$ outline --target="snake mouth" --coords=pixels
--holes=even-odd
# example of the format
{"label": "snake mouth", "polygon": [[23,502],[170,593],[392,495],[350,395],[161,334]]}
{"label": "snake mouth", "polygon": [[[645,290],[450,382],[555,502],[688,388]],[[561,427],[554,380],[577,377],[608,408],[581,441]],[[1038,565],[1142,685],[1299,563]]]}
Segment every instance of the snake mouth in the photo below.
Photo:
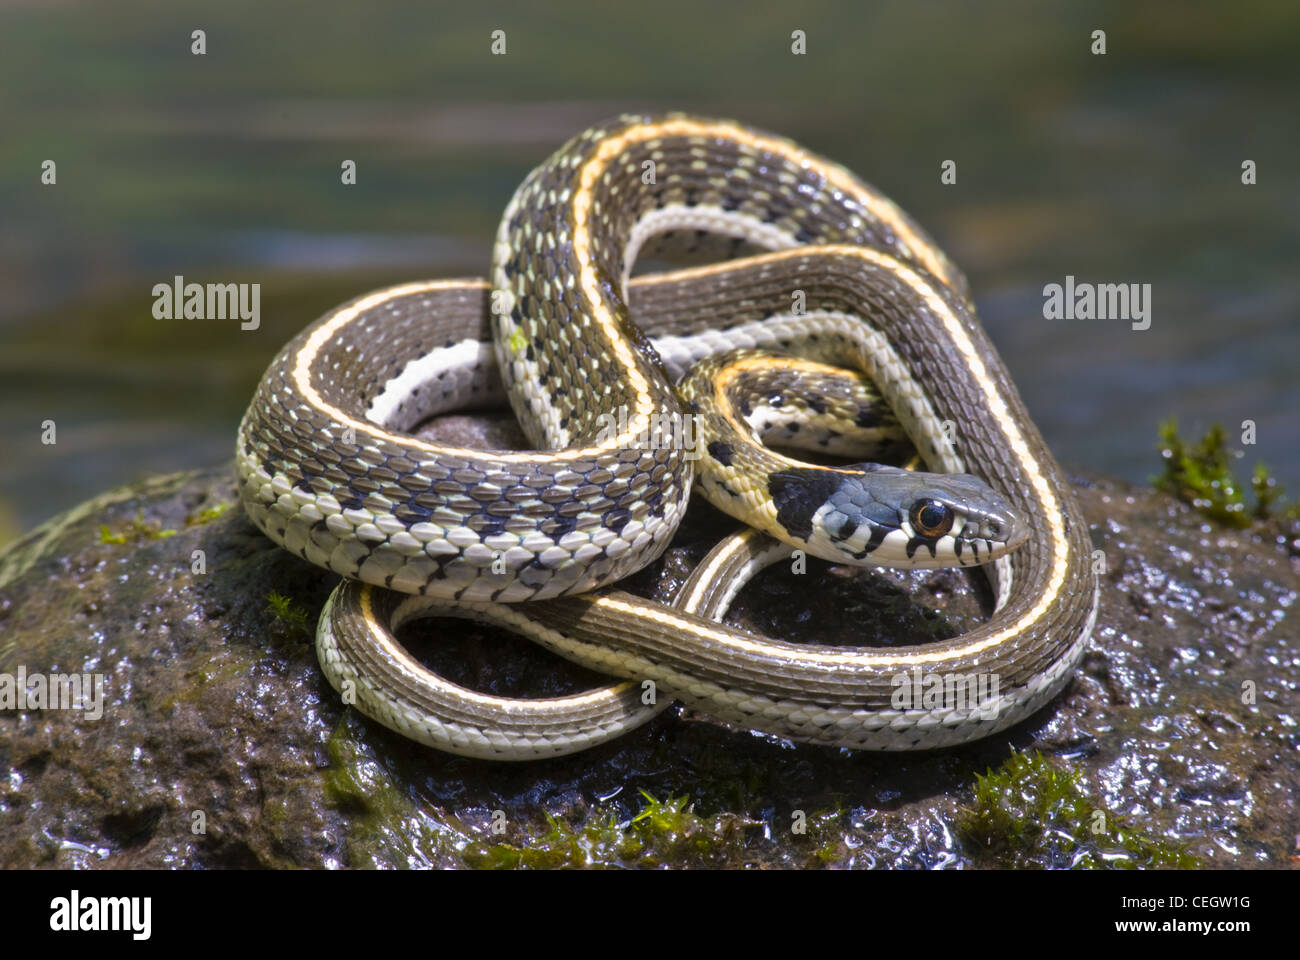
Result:
{"label": "snake mouth", "polygon": [[994,546],[1001,552],[1008,552],[1017,548],[1027,542],[1030,536],[1028,526],[1009,508],[1005,507],[995,512],[986,511],[968,512],[959,530],[954,532],[954,537],[959,540],[976,541],[984,541]]}
{"label": "snake mouth", "polygon": [[958,529],[935,546],[934,554],[939,557],[950,556],[955,564],[965,567],[981,565],[998,559],[1016,550],[1030,539],[1030,529],[1008,507],[995,512],[987,511],[973,512],[966,516]]}

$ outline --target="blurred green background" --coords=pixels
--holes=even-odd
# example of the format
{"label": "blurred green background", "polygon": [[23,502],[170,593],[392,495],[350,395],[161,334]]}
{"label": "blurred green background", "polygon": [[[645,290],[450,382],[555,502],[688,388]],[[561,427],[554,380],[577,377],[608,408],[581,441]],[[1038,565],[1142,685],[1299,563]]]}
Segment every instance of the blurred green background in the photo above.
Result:
{"label": "blurred green background", "polygon": [[[1259,425],[1246,460],[1265,459],[1293,493],[1300,484],[1300,286],[1295,263],[1300,237],[1300,5],[1190,2],[1115,3],[577,4],[31,2],[0,1],[0,542],[114,483],[231,458],[237,422],[263,368],[292,333],[333,304],[393,280],[485,273],[497,217],[526,171],[586,125],[620,111],[678,109],[736,118],[783,134],[856,170],[916,217],[969,275],[983,319],[1051,447],[1063,462],[1143,481],[1157,469],[1156,422],[1176,414],[1191,435],[1215,420]],[[233,321],[153,320],[151,287],[178,274],[188,281],[262,283],[262,329],[243,333]],[[1041,288],[1070,274],[1082,281],[1153,284],[1153,327],[1139,334],[1123,320],[1043,320]],[[506,30],[507,55],[489,54],[492,30]],[[340,185],[340,163],[357,161],[357,185]],[[40,185],[41,161],[57,162],[57,185]],[[1258,185],[1240,184],[1241,162],[1258,163]],[[793,29],[807,31],[807,55],[790,54]],[[190,54],[192,30],[206,30],[207,55]],[[1107,55],[1090,54],[1092,30],[1106,30]],[[957,184],[940,184],[940,163],[956,160]],[[56,420],[57,444],[41,445],[40,423]]]}

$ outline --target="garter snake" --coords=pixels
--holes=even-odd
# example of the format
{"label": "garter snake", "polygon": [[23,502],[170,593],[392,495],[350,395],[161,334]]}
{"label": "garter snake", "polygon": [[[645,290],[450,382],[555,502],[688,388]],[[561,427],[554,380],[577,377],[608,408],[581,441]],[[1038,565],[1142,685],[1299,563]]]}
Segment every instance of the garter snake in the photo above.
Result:
{"label": "garter snake", "polygon": [[[852,174],[784,140],[729,122],[673,116],[620,118],[578,136],[529,176],[508,205],[494,248],[491,281],[429,281],[380,290],[337,308],[290,342],[268,369],[241,426],[237,450],[242,499],[253,522],[285,548],[347,577],[322,613],[316,648],[328,680],[370,716],[419,741],[466,755],[513,759],[573,752],[637,725],[675,697],[724,720],[794,739],[867,749],[920,749],[982,737],[1026,717],[1062,689],[1085,648],[1096,614],[1096,585],[1078,505],[976,318],[962,274],[903,212]],[[919,564],[943,547],[948,563],[992,563],[997,602],[990,622],[959,637],[919,647],[839,648],[771,640],[715,623],[745,578],[791,550],[749,532],[715,549],[670,608],[605,587],[659,556],[681,520],[694,473],[684,444],[658,441],[657,423],[673,437],[684,421],[673,383],[692,362],[739,346],[784,350],[813,362],[858,368],[873,378],[930,470],[968,478],[885,478],[893,492],[845,491],[833,469],[809,468],[749,497],[767,514],[760,526],[881,562]],[[434,676],[392,639],[391,624],[434,614],[468,617],[503,626],[624,682],[574,697],[527,702],[472,693]],[[421,441],[404,432],[419,420],[472,398],[491,400],[498,375],[534,452],[483,451]],[[636,257],[656,241],[671,250],[712,243],[705,236],[729,238],[724,253],[769,252],[708,266],[628,280]],[[976,704],[951,694],[901,707],[896,695],[905,673],[998,679],[994,698]],[[961,553],[960,533],[984,545],[984,556]],[[649,684],[662,691],[652,705],[641,694]]]}

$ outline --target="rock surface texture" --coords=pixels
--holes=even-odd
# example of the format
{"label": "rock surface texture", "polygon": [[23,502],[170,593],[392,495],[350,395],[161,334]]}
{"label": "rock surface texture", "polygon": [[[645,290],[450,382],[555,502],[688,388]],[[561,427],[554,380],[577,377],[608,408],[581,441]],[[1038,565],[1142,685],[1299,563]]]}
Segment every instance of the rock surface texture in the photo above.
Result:
{"label": "rock surface texture", "polygon": [[[237,503],[232,466],[147,480],[83,504],[0,551],[0,675],[86,673],[104,676],[103,712],[9,707],[0,713],[0,866],[177,867],[559,866],[566,865],[838,867],[1155,866],[1286,867],[1297,863],[1295,797],[1300,790],[1300,646],[1295,609],[1300,579],[1295,529],[1220,530],[1169,497],[1103,480],[1077,479],[1079,496],[1106,564],[1099,621],[1089,653],[1066,692],[1024,724],[976,744],[923,755],[877,755],[793,745],[671,710],[621,740],[573,757],[529,764],[492,764],[439,754],[405,740],[343,706],[319,673],[312,642],[315,618],[336,578],[280,550],[252,526]],[[775,636],[841,643],[919,642],[965,630],[986,614],[987,590],[966,572],[858,571],[811,562],[803,577],[775,567],[742,591],[728,622]],[[580,688],[598,679],[519,639],[449,619],[413,625],[402,637],[422,660],[469,687],[544,697]],[[664,601],[732,522],[700,503],[663,559],[625,585]]]}

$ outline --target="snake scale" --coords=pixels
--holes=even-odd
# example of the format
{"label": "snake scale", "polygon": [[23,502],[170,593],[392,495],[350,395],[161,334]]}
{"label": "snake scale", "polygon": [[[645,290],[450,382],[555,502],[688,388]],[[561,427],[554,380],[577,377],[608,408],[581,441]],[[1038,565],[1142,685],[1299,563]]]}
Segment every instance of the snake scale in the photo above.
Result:
{"label": "snake scale", "polygon": [[[788,141],[733,122],[678,115],[620,117],[575,137],[525,179],[507,208],[494,246],[491,280],[439,280],[391,286],[336,308],[289,343],[269,366],[239,430],[237,460],[242,500],[252,521],[281,546],[345,577],[320,616],[316,648],[327,679],[364,713],[419,742],[472,757],[526,759],[575,752],[630,730],[676,699],[729,723],[795,740],[873,750],[923,749],[981,738],[1030,715],[1064,687],[1087,645],[1098,607],[1087,530],[1074,497],[976,318],[965,277],[900,209],[848,171]],[[997,598],[991,619],[969,633],[924,646],[836,647],[759,637],[718,623],[744,581],[797,548],[841,562],[906,566],[985,565]],[[785,373],[795,392],[798,364],[855,369],[871,379],[931,474],[866,463],[843,467],[799,463],[766,451],[756,440],[785,393],[747,401],[736,385]],[[515,631],[616,681],[576,696],[528,701],[476,693],[443,679],[413,659],[392,635],[403,622],[423,616],[467,617]],[[696,483],[716,504],[784,542],[750,529],[719,544],[667,608],[611,587],[666,549]],[[534,451],[485,451],[432,443],[409,433],[422,419],[466,405],[499,402],[503,389]],[[631,278],[637,256],[714,255],[722,262]],[[899,677],[941,677],[934,697],[898,705]],[[992,695],[970,699],[965,681],[992,677]],[[811,387],[802,398],[815,406],[826,387]],[[681,441],[702,420],[699,443]]]}

